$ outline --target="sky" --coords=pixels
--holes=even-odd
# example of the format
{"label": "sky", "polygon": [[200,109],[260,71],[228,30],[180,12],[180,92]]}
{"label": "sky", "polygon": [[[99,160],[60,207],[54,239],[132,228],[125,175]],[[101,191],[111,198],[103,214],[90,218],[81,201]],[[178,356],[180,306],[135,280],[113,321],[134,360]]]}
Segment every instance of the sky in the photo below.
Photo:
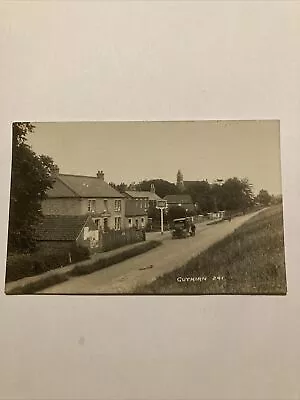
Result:
{"label": "sky", "polygon": [[35,123],[35,132],[28,135],[28,143],[37,154],[46,154],[52,157],[62,173],[95,176],[98,170],[103,170],[106,182],[122,183],[138,182],[144,179],[154,179],[159,178],[175,182],[178,169],[182,171],[185,180],[198,180],[207,179],[210,183],[216,179],[227,179],[231,177],[248,178],[256,194],[260,189],[266,189],[272,194],[281,194],[280,148],[279,121],[267,120],[263,121],[201,121],[149,122],[81,122]]}

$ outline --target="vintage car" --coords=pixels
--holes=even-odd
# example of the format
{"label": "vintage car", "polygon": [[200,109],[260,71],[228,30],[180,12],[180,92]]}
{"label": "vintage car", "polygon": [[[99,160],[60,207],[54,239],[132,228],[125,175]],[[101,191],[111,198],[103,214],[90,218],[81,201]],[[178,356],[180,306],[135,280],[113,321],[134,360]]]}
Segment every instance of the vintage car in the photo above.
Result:
{"label": "vintage car", "polygon": [[179,219],[174,219],[172,225],[172,237],[173,239],[178,238],[186,238],[190,236],[191,234],[191,223],[189,218],[177,218]]}

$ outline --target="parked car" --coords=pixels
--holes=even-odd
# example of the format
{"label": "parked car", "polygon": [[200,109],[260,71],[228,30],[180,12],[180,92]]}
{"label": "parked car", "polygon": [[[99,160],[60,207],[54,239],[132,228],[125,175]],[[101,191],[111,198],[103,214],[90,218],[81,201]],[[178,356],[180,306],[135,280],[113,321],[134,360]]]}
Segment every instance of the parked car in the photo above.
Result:
{"label": "parked car", "polygon": [[189,218],[177,218],[179,219],[174,219],[172,225],[173,229],[172,230],[172,239],[179,238],[186,238],[190,236],[191,234],[191,223]]}

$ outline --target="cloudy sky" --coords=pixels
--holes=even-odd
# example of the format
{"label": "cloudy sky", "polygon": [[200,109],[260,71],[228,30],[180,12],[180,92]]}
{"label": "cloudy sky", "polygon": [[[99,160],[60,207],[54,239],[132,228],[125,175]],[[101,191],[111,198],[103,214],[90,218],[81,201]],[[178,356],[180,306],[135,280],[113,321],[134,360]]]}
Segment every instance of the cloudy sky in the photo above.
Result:
{"label": "cloudy sky", "polygon": [[106,182],[137,182],[143,179],[160,178],[175,182],[178,169],[182,170],[185,180],[196,180],[207,179],[211,181],[218,178],[226,179],[235,176],[240,178],[247,177],[254,186],[255,193],[263,188],[274,194],[281,193],[279,121],[242,121],[166,122],[109,122],[35,123],[35,132],[29,135],[28,142],[36,153],[50,155],[58,165],[61,173],[78,174],[95,176],[98,170],[104,170]]}

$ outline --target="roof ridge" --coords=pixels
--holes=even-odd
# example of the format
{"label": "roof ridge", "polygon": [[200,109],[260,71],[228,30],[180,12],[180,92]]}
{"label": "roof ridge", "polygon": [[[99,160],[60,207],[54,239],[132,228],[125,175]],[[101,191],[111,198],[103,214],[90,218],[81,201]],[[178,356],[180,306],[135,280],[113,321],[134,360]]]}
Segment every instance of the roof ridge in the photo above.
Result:
{"label": "roof ridge", "polygon": [[66,176],[79,177],[88,178],[99,179],[98,177],[94,176],[86,175],[70,174],[61,174],[61,173],[58,175]]}
{"label": "roof ridge", "polygon": [[63,175],[61,174],[60,173],[57,177],[63,184],[77,196],[80,197],[80,195],[73,189],[60,178],[60,175]]}
{"label": "roof ridge", "polygon": [[82,218],[86,217],[86,214],[45,214],[44,213],[43,218],[48,217],[57,218],[62,217],[66,218],[70,217],[74,218],[74,217],[78,218]]}

